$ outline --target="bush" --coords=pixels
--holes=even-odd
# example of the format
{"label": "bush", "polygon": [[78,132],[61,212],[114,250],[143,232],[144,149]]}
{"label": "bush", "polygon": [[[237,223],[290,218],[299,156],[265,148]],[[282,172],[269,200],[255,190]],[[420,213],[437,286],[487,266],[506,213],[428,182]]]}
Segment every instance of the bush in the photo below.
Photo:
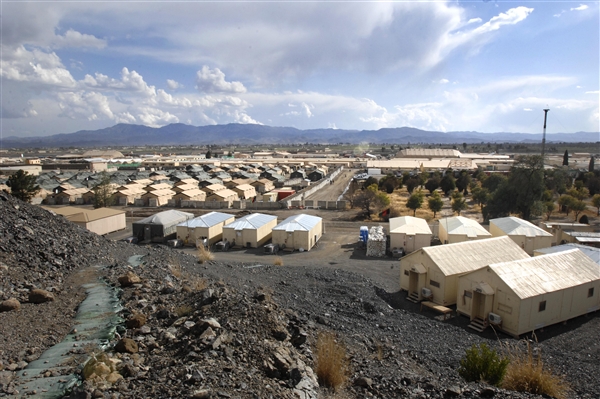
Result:
{"label": "bush", "polygon": [[496,350],[492,350],[484,342],[478,346],[474,344],[471,348],[466,350],[465,357],[460,362],[460,366],[458,370],[460,376],[469,382],[476,381],[484,381],[492,385],[498,386],[502,381],[506,373],[509,362],[508,358],[499,356]]}
{"label": "bush", "polygon": [[502,384],[502,388],[519,392],[527,392],[538,395],[547,395],[559,399],[566,398],[570,388],[563,378],[555,375],[549,370],[545,368],[541,356],[541,351],[535,355],[531,344],[528,340],[526,349],[525,351],[515,346],[508,347],[510,363]]}
{"label": "bush", "polygon": [[315,370],[319,380],[319,383],[336,391],[343,387],[347,383],[349,376],[349,363],[346,354],[346,349],[344,345],[338,341],[333,333],[329,332],[323,332],[318,335],[315,354],[316,356],[316,366]]}
{"label": "bush", "polygon": [[214,255],[208,248],[201,244],[199,244],[197,250],[198,248],[198,263],[202,264],[208,261],[214,260]]}
{"label": "bush", "polygon": [[284,264],[283,259],[279,256],[274,259],[274,265],[277,266],[283,266]]}

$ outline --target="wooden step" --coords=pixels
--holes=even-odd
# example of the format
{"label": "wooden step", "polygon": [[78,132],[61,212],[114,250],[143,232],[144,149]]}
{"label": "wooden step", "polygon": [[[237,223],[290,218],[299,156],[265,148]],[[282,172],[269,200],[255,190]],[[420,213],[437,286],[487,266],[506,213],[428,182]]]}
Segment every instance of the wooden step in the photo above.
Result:
{"label": "wooden step", "polygon": [[414,303],[419,303],[418,294],[415,292],[414,292],[410,294],[406,299]]}
{"label": "wooden step", "polygon": [[478,332],[481,332],[487,328],[487,324],[484,320],[477,318],[472,320],[468,327]]}

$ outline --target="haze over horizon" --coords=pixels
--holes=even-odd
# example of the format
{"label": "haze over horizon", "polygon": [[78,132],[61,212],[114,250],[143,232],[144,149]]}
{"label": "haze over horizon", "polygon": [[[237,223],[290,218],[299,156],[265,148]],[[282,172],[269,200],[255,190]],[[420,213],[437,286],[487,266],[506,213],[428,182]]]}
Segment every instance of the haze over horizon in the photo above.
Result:
{"label": "haze over horizon", "polygon": [[307,129],[330,128],[365,130],[404,126],[433,131],[458,131],[542,133],[543,108],[550,108],[547,133],[600,132],[600,51],[599,4],[595,2],[401,2],[397,3],[291,2],[128,2],[63,2],[2,2],[1,113],[2,136],[32,137],[99,129],[123,123],[160,127],[177,122],[196,126],[233,123],[251,123]]}

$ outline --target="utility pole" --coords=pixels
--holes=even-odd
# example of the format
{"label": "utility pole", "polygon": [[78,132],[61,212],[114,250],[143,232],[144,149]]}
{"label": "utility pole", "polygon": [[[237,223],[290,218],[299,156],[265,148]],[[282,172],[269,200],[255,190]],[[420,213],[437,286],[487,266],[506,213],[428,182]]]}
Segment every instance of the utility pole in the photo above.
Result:
{"label": "utility pole", "polygon": [[544,162],[545,156],[545,150],[546,134],[546,130],[547,114],[549,110],[550,109],[545,109],[543,110],[545,114],[544,116],[543,135],[542,144],[542,148],[541,152],[542,162]]}

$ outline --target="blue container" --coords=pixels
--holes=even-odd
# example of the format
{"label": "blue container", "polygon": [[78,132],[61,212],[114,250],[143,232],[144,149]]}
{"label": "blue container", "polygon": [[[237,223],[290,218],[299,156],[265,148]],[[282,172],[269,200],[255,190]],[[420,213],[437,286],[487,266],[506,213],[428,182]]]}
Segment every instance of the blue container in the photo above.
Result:
{"label": "blue container", "polygon": [[366,226],[361,226],[360,229],[360,241],[364,242],[365,244],[368,240],[368,236],[369,234],[368,227]]}

